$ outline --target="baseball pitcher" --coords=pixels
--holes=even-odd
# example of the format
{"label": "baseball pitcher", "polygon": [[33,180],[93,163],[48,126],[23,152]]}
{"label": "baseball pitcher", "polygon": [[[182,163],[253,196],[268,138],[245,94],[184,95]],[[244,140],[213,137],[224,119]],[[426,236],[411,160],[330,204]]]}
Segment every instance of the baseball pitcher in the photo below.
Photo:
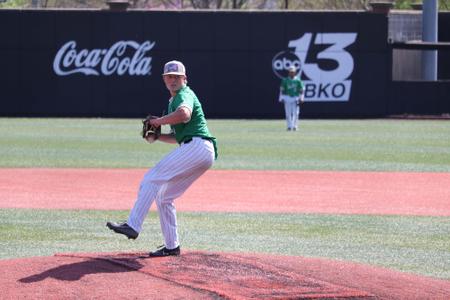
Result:
{"label": "baseball pitcher", "polygon": [[[164,244],[157,250],[149,253],[149,257],[156,257],[176,255],[180,255],[180,242],[178,237],[176,211],[174,201],[184,193],[192,183],[210,168],[217,157],[216,139],[210,134],[200,101],[187,84],[185,67],[180,61],[170,61],[164,65],[163,80],[171,96],[168,106],[168,114],[161,117],[148,117],[144,120],[143,131],[143,138],[150,143],[158,140],[163,142],[177,144],[179,145],[168,154],[158,163],[146,173],[141,183],[136,202],[130,213],[127,221],[123,223],[108,222],[107,227],[117,233],[125,235],[130,239],[136,239],[141,231],[143,223],[153,202],[157,205]],[[162,125],[171,125],[171,134],[162,134],[158,129]]]}

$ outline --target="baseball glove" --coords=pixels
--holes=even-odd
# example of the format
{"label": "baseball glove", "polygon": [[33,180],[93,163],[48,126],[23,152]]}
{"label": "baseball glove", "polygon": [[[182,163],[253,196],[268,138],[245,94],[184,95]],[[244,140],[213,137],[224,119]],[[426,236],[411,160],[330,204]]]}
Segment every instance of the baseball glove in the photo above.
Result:
{"label": "baseball glove", "polygon": [[142,119],[143,127],[142,131],[141,133],[142,137],[151,143],[157,140],[161,134],[161,128],[160,126],[156,127],[156,126],[150,124],[149,120],[153,119],[158,118],[157,116],[149,115],[143,120]]}

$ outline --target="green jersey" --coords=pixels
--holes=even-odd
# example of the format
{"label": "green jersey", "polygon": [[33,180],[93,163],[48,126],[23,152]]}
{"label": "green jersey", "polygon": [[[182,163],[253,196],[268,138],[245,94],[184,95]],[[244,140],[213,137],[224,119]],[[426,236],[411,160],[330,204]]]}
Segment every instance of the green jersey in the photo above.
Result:
{"label": "green jersey", "polygon": [[304,88],[303,82],[297,77],[292,78],[288,77],[282,79],[281,86],[281,91],[283,95],[287,95],[292,97],[296,97],[300,95]]}
{"label": "green jersey", "polygon": [[172,131],[174,132],[176,140],[180,144],[185,141],[194,137],[201,137],[212,141],[215,151],[215,155],[217,159],[217,151],[216,138],[212,136],[208,129],[207,124],[201,104],[194,92],[186,85],[178,91],[178,93],[169,101],[168,112],[169,114],[177,110],[178,107],[185,106],[191,110],[191,119],[186,123],[171,125]]}

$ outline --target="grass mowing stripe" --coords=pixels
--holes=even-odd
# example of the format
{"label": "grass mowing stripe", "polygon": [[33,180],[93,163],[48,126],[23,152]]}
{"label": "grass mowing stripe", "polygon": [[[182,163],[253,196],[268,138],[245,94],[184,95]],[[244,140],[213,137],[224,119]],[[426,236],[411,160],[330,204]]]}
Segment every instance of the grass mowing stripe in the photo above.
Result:
{"label": "grass mowing stripe", "polygon": [[[429,120],[383,120],[301,120],[300,130],[296,132],[285,132],[284,120],[209,120],[210,129],[218,139],[219,149],[219,158],[214,165],[214,169],[299,170],[411,171],[450,172],[450,122]],[[149,145],[140,138],[141,122],[137,119],[30,119],[0,118],[0,167],[34,167],[145,168],[153,165],[174,146],[161,143]]]}
{"label": "grass mowing stripe", "polygon": [[[439,278],[450,279],[450,219],[441,217],[381,216],[296,214],[209,213],[195,213],[179,212],[178,217],[182,247],[194,250],[255,252],[316,257],[322,257],[366,263]],[[106,220],[115,220],[126,219],[128,211],[39,210],[16,209],[1,209],[0,238],[1,244],[0,259],[29,256],[45,256],[60,252],[148,251],[161,244],[162,239],[159,227],[159,221],[155,212],[151,212],[144,225],[144,229],[137,241],[129,241],[125,237],[116,235],[105,227]]]}

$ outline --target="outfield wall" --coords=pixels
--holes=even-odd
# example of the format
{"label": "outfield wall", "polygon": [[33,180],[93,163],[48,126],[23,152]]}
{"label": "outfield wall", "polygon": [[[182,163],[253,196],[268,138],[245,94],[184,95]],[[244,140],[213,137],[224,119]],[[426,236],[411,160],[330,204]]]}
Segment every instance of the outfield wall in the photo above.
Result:
{"label": "outfield wall", "polygon": [[363,12],[285,12],[177,11],[140,11],[114,12],[98,10],[89,11],[23,10],[0,10],[0,82],[1,116],[142,117],[149,112],[160,114],[167,105],[168,94],[161,80],[162,67],[167,60],[178,59],[187,66],[189,84],[195,90],[203,104],[207,116],[211,118],[283,118],[283,106],[277,103],[280,77],[285,76],[287,67],[293,64],[301,67],[301,75],[306,85],[306,102],[303,111],[304,117],[373,117],[389,115],[391,82],[391,50],[387,44],[387,19],[386,15]]}
{"label": "outfield wall", "polygon": [[387,109],[390,115],[412,114],[429,115],[438,115],[450,113],[450,80],[445,81],[430,82],[426,81],[395,81],[391,83],[389,107]]}

